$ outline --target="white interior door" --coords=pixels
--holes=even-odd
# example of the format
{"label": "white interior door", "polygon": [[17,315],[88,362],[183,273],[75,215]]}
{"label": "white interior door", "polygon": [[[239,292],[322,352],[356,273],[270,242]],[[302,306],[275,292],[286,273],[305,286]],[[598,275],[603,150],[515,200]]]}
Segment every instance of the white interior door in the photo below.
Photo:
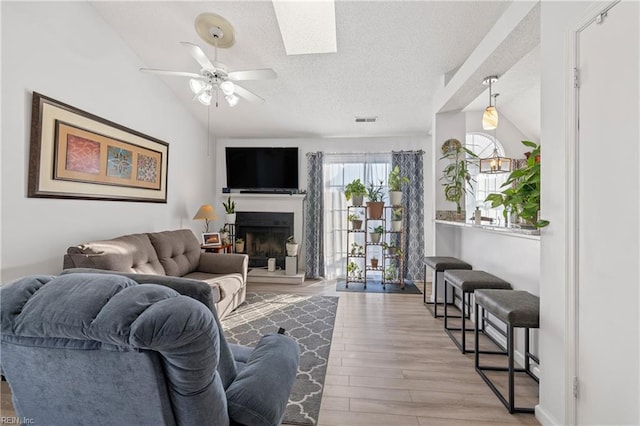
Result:
{"label": "white interior door", "polygon": [[602,19],[597,19],[578,33],[577,45],[579,76],[578,108],[579,126],[577,142],[577,198],[578,277],[577,288],[577,357],[578,393],[576,407],[576,423],[605,425],[640,424],[639,411],[639,301],[639,186],[639,120],[639,2],[624,1],[612,7]]}

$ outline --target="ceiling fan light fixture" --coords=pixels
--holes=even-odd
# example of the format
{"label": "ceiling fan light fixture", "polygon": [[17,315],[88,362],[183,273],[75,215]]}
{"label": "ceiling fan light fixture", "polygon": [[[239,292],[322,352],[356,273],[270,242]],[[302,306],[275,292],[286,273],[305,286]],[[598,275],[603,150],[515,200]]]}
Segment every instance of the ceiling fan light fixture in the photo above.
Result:
{"label": "ceiling fan light fixture", "polygon": [[197,98],[200,103],[206,106],[210,106],[212,97],[210,90],[204,90]]}
{"label": "ceiling fan light fixture", "polygon": [[230,107],[233,107],[237,105],[239,101],[239,97],[233,94],[229,94],[231,95],[226,95],[225,98],[227,101]]}
{"label": "ceiling fan light fixture", "polygon": [[233,82],[226,80],[228,81],[224,81],[220,84],[220,88],[225,95],[229,96],[233,95],[235,88],[235,84],[234,86]]}
{"label": "ceiling fan light fixture", "polygon": [[198,94],[199,93],[205,89],[206,83],[201,80],[194,79],[190,79],[189,82],[189,86],[191,90],[194,94]]}

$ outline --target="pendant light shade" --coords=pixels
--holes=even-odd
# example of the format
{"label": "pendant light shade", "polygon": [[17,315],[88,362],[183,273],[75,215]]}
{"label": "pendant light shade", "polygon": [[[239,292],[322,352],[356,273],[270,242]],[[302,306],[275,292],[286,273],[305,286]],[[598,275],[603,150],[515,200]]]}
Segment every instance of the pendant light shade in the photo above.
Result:
{"label": "pendant light shade", "polygon": [[492,83],[496,82],[498,78],[497,76],[489,76],[484,79],[483,82],[484,85],[489,85],[489,96],[490,100],[489,105],[485,110],[483,115],[482,124],[484,130],[492,130],[497,128],[498,122],[498,113],[496,109],[492,104]]}
{"label": "pendant light shade", "polygon": [[488,106],[485,110],[483,115],[482,122],[483,129],[488,130],[492,130],[497,128],[498,124],[498,112],[494,106]]}

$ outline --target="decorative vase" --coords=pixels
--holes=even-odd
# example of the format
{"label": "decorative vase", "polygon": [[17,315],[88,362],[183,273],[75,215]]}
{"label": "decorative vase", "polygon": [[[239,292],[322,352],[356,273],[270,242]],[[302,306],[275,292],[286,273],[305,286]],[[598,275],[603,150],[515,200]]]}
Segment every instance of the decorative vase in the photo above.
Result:
{"label": "decorative vase", "polygon": [[362,206],[363,204],[364,197],[361,193],[360,195],[352,195],[352,200],[353,206]]}
{"label": "decorative vase", "polygon": [[391,205],[394,206],[398,206],[402,204],[402,192],[400,191],[389,191],[389,196]]}
{"label": "decorative vase", "polygon": [[286,247],[287,255],[291,257],[293,256],[297,256],[299,244],[297,243],[286,243]]}
{"label": "decorative vase", "polygon": [[231,224],[235,224],[236,220],[236,213],[227,213],[226,216],[226,223]]}
{"label": "decorative vase", "polygon": [[381,219],[383,214],[384,207],[384,203],[385,202],[381,201],[376,202],[368,201],[367,204],[367,214],[369,219]]}
{"label": "decorative vase", "polygon": [[360,230],[362,225],[363,220],[353,220],[352,223],[352,229],[355,230]]}

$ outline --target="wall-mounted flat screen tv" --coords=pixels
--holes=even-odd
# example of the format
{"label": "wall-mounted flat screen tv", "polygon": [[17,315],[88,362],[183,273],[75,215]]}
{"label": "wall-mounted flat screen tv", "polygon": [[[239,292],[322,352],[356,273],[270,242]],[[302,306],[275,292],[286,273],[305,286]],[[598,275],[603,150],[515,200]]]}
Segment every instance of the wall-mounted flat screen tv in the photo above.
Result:
{"label": "wall-mounted flat screen tv", "polygon": [[298,147],[226,147],[226,165],[227,187],[231,189],[250,189],[273,190],[277,189],[290,190],[299,189],[298,176]]}

